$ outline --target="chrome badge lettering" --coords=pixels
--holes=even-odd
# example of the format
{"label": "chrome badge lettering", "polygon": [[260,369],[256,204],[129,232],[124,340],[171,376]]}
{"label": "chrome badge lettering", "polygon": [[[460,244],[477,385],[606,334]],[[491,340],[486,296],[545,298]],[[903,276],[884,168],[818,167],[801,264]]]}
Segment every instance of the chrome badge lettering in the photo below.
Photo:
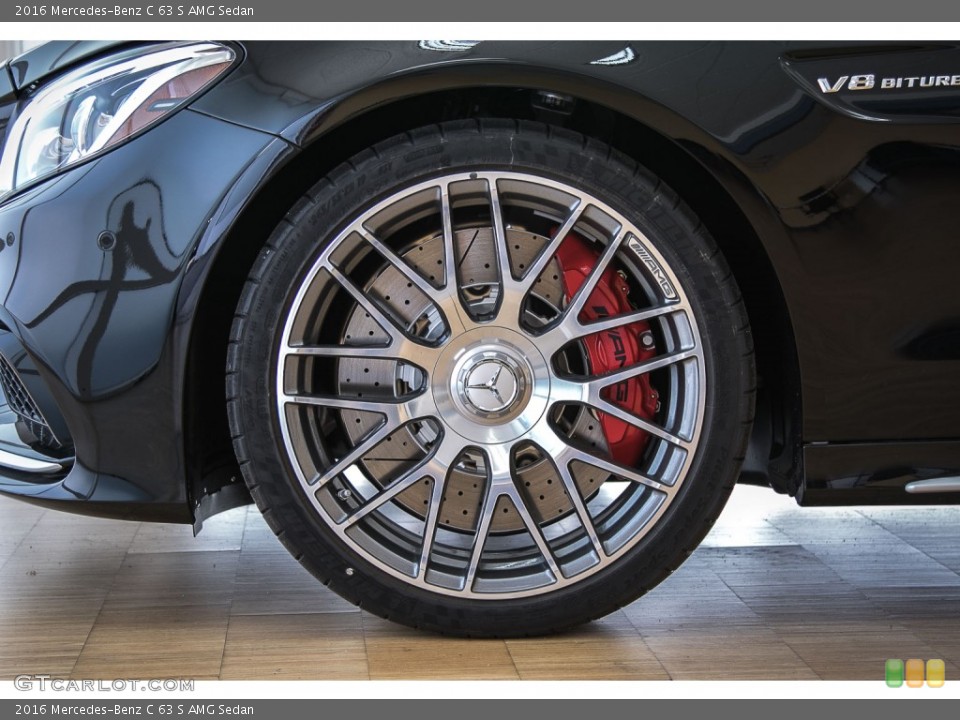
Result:
{"label": "chrome badge lettering", "polygon": [[660,287],[665,299],[670,300],[675,300],[678,296],[675,289],[658,262],[650,253],[647,249],[635,236],[631,236],[628,241],[628,246],[636,255],[644,265],[649,270]]}
{"label": "chrome badge lettering", "polygon": [[872,89],[875,85],[875,75],[871,74],[864,75],[842,76],[837,81],[832,83],[828,78],[818,78],[818,85],[823,93],[835,93],[842,89],[846,85],[847,90],[867,90]]}
{"label": "chrome badge lettering", "polygon": [[819,78],[818,83],[820,88],[823,93],[833,93],[837,92],[842,88],[849,78],[849,76],[843,76],[833,84],[826,78]]}
{"label": "chrome badge lettering", "polygon": [[823,77],[817,79],[817,83],[822,93],[827,94],[833,94],[845,89],[849,91],[878,90],[885,90],[911,88],[960,87],[960,74],[946,75],[892,77],[885,77],[878,80],[876,74],[861,74],[859,75],[844,75],[835,80]]}

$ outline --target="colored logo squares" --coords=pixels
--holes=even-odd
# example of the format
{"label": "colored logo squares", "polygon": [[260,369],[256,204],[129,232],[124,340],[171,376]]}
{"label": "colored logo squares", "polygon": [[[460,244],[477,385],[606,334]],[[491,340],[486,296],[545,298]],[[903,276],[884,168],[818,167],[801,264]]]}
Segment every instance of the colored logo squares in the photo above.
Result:
{"label": "colored logo squares", "polygon": [[926,662],[926,680],[929,687],[943,687],[945,680],[945,662],[941,659],[933,659]]}
{"label": "colored logo squares", "polygon": [[907,659],[905,667],[905,671],[906,683],[908,687],[922,687],[924,682],[924,662],[919,659]]}
{"label": "colored logo squares", "polygon": [[902,686],[905,682],[908,687],[922,687],[925,679],[928,686],[932,688],[942,687],[945,682],[945,662],[941,659],[932,659],[925,662],[919,659],[909,659],[905,662],[899,659],[888,659],[885,664],[885,679],[887,686],[893,688]]}
{"label": "colored logo squares", "polygon": [[885,678],[887,686],[893,688],[900,687],[904,681],[904,664],[902,660],[898,659],[887,659],[885,665]]}

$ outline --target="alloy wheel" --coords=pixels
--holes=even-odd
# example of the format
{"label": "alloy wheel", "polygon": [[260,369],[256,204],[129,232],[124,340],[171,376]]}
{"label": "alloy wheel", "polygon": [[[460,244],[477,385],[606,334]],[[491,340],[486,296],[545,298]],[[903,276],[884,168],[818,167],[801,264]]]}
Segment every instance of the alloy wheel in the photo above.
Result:
{"label": "alloy wheel", "polygon": [[[436,593],[482,600],[540,595],[580,581],[611,565],[655,528],[687,477],[703,423],[706,377],[697,323],[676,273],[641,229],[597,197],[563,182],[525,172],[456,172],[405,188],[369,206],[334,237],[302,278],[285,317],[276,359],[276,407],[286,457],[314,511],[357,555],[400,580]],[[614,357],[597,370],[597,341],[628,328],[640,328],[648,351],[619,365]],[[571,285],[563,257],[564,243],[575,243],[593,259],[578,288]],[[600,285],[614,281],[630,303],[605,316],[590,311]],[[639,413],[617,398],[627,382],[652,396],[651,413]],[[643,447],[628,464],[613,447],[612,426]]]}

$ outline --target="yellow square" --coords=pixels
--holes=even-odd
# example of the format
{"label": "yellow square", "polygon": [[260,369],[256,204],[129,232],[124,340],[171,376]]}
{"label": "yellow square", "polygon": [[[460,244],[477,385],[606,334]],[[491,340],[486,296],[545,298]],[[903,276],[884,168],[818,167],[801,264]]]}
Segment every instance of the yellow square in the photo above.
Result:
{"label": "yellow square", "polygon": [[926,666],[926,680],[928,686],[934,688],[943,686],[945,681],[945,662],[941,659],[932,659],[927,661]]}
{"label": "yellow square", "polygon": [[920,659],[907,659],[905,666],[905,671],[906,683],[908,687],[922,687],[924,682],[924,662]]}

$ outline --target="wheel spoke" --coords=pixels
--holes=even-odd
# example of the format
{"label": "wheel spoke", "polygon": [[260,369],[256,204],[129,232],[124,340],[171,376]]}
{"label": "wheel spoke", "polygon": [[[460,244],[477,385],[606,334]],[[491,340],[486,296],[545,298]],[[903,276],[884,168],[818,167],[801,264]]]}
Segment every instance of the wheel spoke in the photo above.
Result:
{"label": "wheel spoke", "polygon": [[644,322],[678,312],[686,312],[685,307],[674,304],[638,310],[606,318],[581,325],[582,331],[580,337],[617,328],[639,322]]}
{"label": "wheel spoke", "polygon": [[604,388],[669,366],[697,356],[697,352],[693,350],[684,350],[643,361],[619,370],[598,375],[583,383],[591,399],[599,399],[600,393]]}
{"label": "wheel spoke", "polygon": [[578,487],[567,464],[562,462],[553,462],[554,467],[561,480],[574,508],[580,522],[592,545],[598,557],[602,561],[606,556],[606,552],[598,535],[595,525],[583,500]]}
{"label": "wheel spoke", "polygon": [[563,576],[556,558],[541,528],[531,514],[519,492],[515,489],[503,494],[513,502],[517,512],[542,555],[550,571],[554,577],[554,582],[560,580]]}
{"label": "wheel spoke", "polygon": [[404,260],[372,233],[360,226],[357,231],[365,241],[373,247],[392,266],[429,298],[433,298],[436,294],[436,288],[425,279]]}
{"label": "wheel spoke", "polygon": [[622,421],[635,426],[656,437],[686,450],[691,447],[689,441],[649,421],[630,412],[623,408],[604,399],[600,398],[593,402],[592,406],[597,410],[617,418]]}
{"label": "wheel spoke", "polygon": [[566,314],[559,323],[537,337],[537,344],[545,355],[553,356],[571,342],[583,339],[595,334],[612,330],[639,322],[645,322],[672,314],[689,312],[687,307],[679,302],[671,304],[636,310],[584,323],[574,314]]}
{"label": "wheel spoke", "polygon": [[396,342],[391,342],[386,345],[299,345],[285,348],[282,353],[285,355],[345,358],[374,359],[401,359],[400,353],[396,348]]}
{"label": "wheel spoke", "polygon": [[609,242],[597,260],[590,273],[564,310],[563,317],[578,317],[603,274],[612,261],[616,253],[620,248],[626,237],[626,233],[619,233],[616,237]]}
{"label": "wheel spoke", "polygon": [[625,480],[643,485],[667,494],[672,494],[673,488],[650,478],[636,470],[599,457],[569,445],[562,458],[557,459],[568,465],[571,461],[576,460],[621,477]]}
{"label": "wheel spoke", "polygon": [[422,479],[429,476],[424,473],[424,467],[428,462],[429,458],[424,458],[385,487],[378,493],[359,508],[346,517],[343,521],[348,526],[355,524],[371,513],[375,511],[417,483]]}
{"label": "wheel spoke", "polygon": [[549,242],[542,250],[534,261],[530,263],[527,270],[522,279],[525,292],[528,292],[556,254],[560,246],[579,220],[586,208],[586,204],[578,200],[565,221]]}
{"label": "wheel spoke", "polygon": [[397,428],[388,423],[384,423],[371,433],[345,455],[334,463],[324,472],[317,475],[307,484],[313,487],[321,488],[342,472],[354,464],[364,455],[385,439],[390,433],[395,432]]}
{"label": "wheel spoke", "polygon": [[345,410],[378,413],[397,423],[404,422],[401,418],[405,416],[409,419],[412,403],[408,400],[390,398],[366,400],[344,396],[285,394],[284,398],[285,402],[302,405],[310,405]]}
{"label": "wheel spoke", "polygon": [[426,467],[428,477],[432,478],[433,484],[427,515],[424,522],[423,539],[417,567],[416,577],[421,580],[425,577],[438,526],[439,514],[447,481],[451,471],[459,457],[463,454],[463,448],[450,434],[446,434],[435,449]]}
{"label": "wheel spoke", "polygon": [[373,234],[361,227],[358,232],[364,240],[376,250],[399,272],[411,283],[417,287],[439,310],[445,325],[450,333],[464,331],[458,308],[452,304],[459,304],[456,292],[448,292],[447,287],[456,287],[456,283],[452,286],[445,285],[443,292],[439,292],[431,283],[426,280],[402,258]]}
{"label": "wheel spoke", "polygon": [[441,217],[443,244],[443,295],[434,290],[428,295],[435,301],[439,301],[446,315],[447,324],[452,333],[461,332],[475,325],[468,309],[460,292],[459,283],[459,265],[457,259],[455,235],[453,230],[452,211],[449,192],[449,183],[445,183],[440,186]]}
{"label": "wheel spoke", "polygon": [[451,441],[444,439],[437,442],[430,452],[398,477],[393,480],[378,493],[347,517],[344,521],[348,526],[354,524],[370,513],[376,510],[425,478],[429,478],[442,487],[442,482],[438,483],[437,478],[443,478],[456,458],[457,451]]}
{"label": "wheel spoke", "polygon": [[420,557],[417,567],[417,578],[421,579],[425,577],[436,534],[441,503],[449,469],[441,475],[433,478],[433,487],[429,503],[428,513],[424,523],[423,542],[421,549]]}
{"label": "wheel spoke", "polygon": [[449,184],[443,184],[441,188],[441,212],[443,239],[444,263],[444,288],[459,298],[457,270],[457,262],[455,248],[455,240],[452,225],[452,214],[449,195]]}
{"label": "wheel spoke", "polygon": [[398,323],[379,308],[368,296],[337,268],[331,264],[327,269],[334,278],[352,297],[357,304],[361,306],[391,339],[395,340],[397,336],[408,337],[405,330]]}
{"label": "wheel spoke", "polygon": [[465,577],[463,592],[472,592],[482,552],[488,536],[493,517],[494,511],[499,495],[489,488],[485,493],[482,505]]}
{"label": "wheel spoke", "polygon": [[493,228],[494,246],[499,270],[500,284],[505,294],[511,290],[516,289],[517,283],[513,277],[510,261],[508,245],[503,217],[503,212],[496,180],[490,179],[487,184]]}
{"label": "wheel spoke", "polygon": [[501,496],[509,494],[514,489],[511,471],[511,446],[507,444],[487,446],[484,450],[488,477],[465,581],[464,590],[468,592],[472,590],[482,552],[488,536],[498,500]]}

